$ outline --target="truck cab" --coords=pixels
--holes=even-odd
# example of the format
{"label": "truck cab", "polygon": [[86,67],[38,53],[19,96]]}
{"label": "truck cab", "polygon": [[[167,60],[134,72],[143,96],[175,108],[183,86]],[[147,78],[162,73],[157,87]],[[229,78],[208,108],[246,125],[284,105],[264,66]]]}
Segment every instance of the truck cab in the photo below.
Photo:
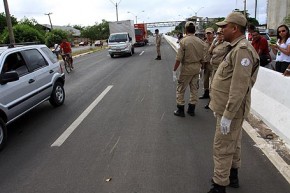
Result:
{"label": "truck cab", "polygon": [[134,44],[132,41],[132,36],[131,38],[128,32],[122,32],[120,33],[114,33],[109,36],[108,43],[109,50],[108,50],[111,57],[114,58],[115,55],[128,55],[128,53],[131,57],[134,53]]}

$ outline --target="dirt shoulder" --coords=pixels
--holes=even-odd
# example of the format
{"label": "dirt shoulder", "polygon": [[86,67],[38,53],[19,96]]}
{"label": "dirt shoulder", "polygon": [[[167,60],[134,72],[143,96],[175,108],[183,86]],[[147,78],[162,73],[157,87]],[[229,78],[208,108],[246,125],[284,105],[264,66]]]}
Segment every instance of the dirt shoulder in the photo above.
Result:
{"label": "dirt shoulder", "polygon": [[268,126],[260,119],[254,115],[252,114],[250,114],[248,118],[246,120],[256,131],[260,136],[258,137],[264,138],[267,143],[270,147],[272,147],[274,151],[276,151],[287,164],[290,165],[290,150],[286,145],[284,141],[276,134],[272,131],[272,129]]}

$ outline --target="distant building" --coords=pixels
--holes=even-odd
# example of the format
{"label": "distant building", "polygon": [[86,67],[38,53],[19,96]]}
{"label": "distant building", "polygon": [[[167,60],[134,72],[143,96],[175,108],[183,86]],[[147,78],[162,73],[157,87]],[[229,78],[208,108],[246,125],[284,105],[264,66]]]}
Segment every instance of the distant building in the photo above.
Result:
{"label": "distant building", "polygon": [[[58,26],[52,25],[53,29],[58,29],[68,32],[70,35],[71,33],[72,39],[72,45],[79,44],[81,42],[87,42],[90,40],[87,38],[83,38],[79,37],[81,36],[81,31],[70,26]],[[43,29],[47,31],[51,31],[51,25],[47,24],[38,24],[43,27]]]}
{"label": "distant building", "polygon": [[283,22],[284,18],[288,16],[290,13],[290,0],[268,0],[267,11],[267,28],[270,29],[274,29],[276,30],[279,25],[283,24]]}
{"label": "distant building", "polygon": [[[59,29],[65,31],[66,31],[72,35],[74,37],[80,37],[81,33],[80,30],[74,28],[70,26],[57,26],[53,25],[53,27],[52,25],[53,29]],[[41,26],[43,26],[46,30],[51,31],[51,26],[48,24],[41,24]]]}

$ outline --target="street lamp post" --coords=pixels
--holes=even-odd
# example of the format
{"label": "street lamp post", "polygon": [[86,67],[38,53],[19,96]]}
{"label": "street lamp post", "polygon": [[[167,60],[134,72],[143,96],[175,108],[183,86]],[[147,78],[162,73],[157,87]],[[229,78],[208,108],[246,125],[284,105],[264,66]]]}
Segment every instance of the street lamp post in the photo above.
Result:
{"label": "street lamp post", "polygon": [[110,0],[112,3],[116,8],[116,17],[118,22],[118,5],[120,4],[121,0],[118,2],[120,3],[114,2],[111,0]]}
{"label": "street lamp post", "polygon": [[[137,17],[138,19],[137,15],[129,11],[126,13],[130,13],[135,17],[136,23],[137,25]],[[143,10],[139,13],[144,12],[146,11]]]}
{"label": "street lamp post", "polygon": [[190,9],[195,13],[195,17],[196,21],[195,19],[195,25],[197,21],[197,15],[199,11],[203,8],[205,7],[201,7],[196,11],[191,8],[192,7],[187,7]]}

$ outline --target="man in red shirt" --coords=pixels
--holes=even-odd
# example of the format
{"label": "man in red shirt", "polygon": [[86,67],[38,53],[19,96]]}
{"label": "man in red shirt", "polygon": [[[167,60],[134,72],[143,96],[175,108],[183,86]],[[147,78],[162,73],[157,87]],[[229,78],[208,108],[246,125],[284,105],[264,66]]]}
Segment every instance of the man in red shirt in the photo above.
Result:
{"label": "man in red shirt", "polygon": [[260,66],[265,66],[269,63],[271,62],[271,57],[269,52],[269,48],[267,40],[262,36],[260,34],[259,30],[254,30],[252,33],[252,39],[253,37],[252,45],[255,49],[260,57]]}
{"label": "man in red shirt", "polygon": [[65,55],[68,55],[70,59],[71,63],[71,67],[73,68],[73,64],[72,53],[71,44],[69,42],[68,43],[66,39],[63,39],[61,44],[60,45],[60,50],[61,48],[60,52]]}

